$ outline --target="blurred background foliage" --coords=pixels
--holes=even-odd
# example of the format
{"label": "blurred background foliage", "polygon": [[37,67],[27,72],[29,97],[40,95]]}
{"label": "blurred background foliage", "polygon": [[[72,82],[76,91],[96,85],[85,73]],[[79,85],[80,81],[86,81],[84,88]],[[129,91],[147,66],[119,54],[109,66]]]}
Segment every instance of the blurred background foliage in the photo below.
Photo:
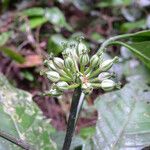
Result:
{"label": "blurred background foliage", "polygon": [[[50,125],[48,128],[49,132],[43,131],[35,131],[35,133],[43,133],[43,142],[48,142],[52,149],[60,149],[63,139],[70,107],[71,98],[72,92],[67,92],[61,97],[57,98],[53,98],[37,96],[38,93],[42,91],[48,90],[50,83],[43,77],[38,74],[43,67],[42,64],[44,59],[48,57],[48,54],[52,52],[56,56],[61,56],[61,52],[63,51],[63,43],[69,40],[74,40],[75,37],[83,35],[85,37],[85,41],[91,52],[92,55],[97,51],[101,43],[108,38],[115,35],[140,31],[150,28],[150,0],[31,0],[0,0],[0,71],[9,79],[10,83],[20,89],[26,90],[32,94],[34,102],[39,106],[40,110],[33,103],[35,112],[43,112],[43,116],[47,118],[51,118]],[[150,57],[150,33],[147,33],[145,41],[137,41],[141,38],[127,39],[131,41],[140,42],[140,44],[136,43],[127,43],[140,53],[145,57],[139,57],[136,52],[135,55],[122,46],[115,46],[107,48],[106,58],[110,58],[116,55],[120,56],[120,62],[114,66],[113,71],[117,72],[117,80],[120,80],[125,89],[130,86],[128,78],[140,75],[144,84],[140,87],[144,92],[149,91],[146,85],[150,86],[148,78],[149,72],[148,68],[150,65],[148,60]],[[93,139],[96,137],[100,138],[103,135],[95,135],[95,126],[97,119],[101,115],[98,108],[103,107],[104,103],[100,104],[98,102],[100,98],[95,99],[98,95],[102,95],[104,91],[96,90],[87,99],[84,104],[82,113],[77,126],[76,133],[78,133],[73,142],[72,149],[76,147],[91,150],[93,146],[96,150],[97,144],[93,143]],[[18,124],[23,133],[29,134],[24,129],[25,124]],[[17,105],[10,107],[15,107],[16,111],[24,110]],[[146,98],[142,97],[140,98],[149,101],[149,93],[146,93]],[[103,122],[106,126],[109,122],[112,116]],[[132,85],[131,88],[132,94],[134,95],[136,91]],[[100,126],[99,121],[97,124],[96,133],[98,133],[98,129]],[[102,99],[106,99],[111,96],[107,95],[102,97]],[[146,110],[142,111],[150,114],[146,105]],[[0,112],[4,113],[4,107],[0,108]],[[47,140],[49,133],[52,141]],[[39,149],[47,149],[50,148],[46,146]],[[40,127],[47,126],[44,122]],[[29,116],[17,116],[20,117],[26,118]],[[140,129],[137,134],[144,131]],[[35,125],[29,119],[29,123]],[[148,125],[144,123],[143,128]],[[131,108],[135,107],[131,103]],[[142,62],[146,63],[145,67]],[[124,102],[119,105],[123,106]],[[38,120],[36,124],[40,124]],[[8,133],[12,129],[8,129]],[[55,131],[59,129],[59,133]],[[106,112],[104,112],[104,119]],[[139,80],[135,80],[136,83]],[[121,97],[120,99],[125,99]],[[144,95],[145,93],[140,94]]]}

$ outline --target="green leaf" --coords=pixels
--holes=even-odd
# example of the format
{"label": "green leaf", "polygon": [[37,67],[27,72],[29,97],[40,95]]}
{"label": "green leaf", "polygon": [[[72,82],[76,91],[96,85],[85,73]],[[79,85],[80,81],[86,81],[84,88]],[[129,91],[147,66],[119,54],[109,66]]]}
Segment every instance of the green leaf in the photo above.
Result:
{"label": "green leaf", "polygon": [[97,7],[103,8],[104,7],[111,7],[114,6],[112,7],[123,6],[127,6],[131,4],[131,0],[107,0],[103,1],[105,0],[102,1],[97,3],[96,6]]}
{"label": "green leaf", "polygon": [[[33,145],[34,149],[40,150],[41,149],[46,150],[50,149],[51,150],[56,150],[56,145],[50,138],[51,134],[55,132],[54,128],[49,124],[49,120],[43,118],[41,111],[37,107],[32,100],[32,95],[22,90],[17,89],[11,85],[9,83],[5,77],[1,74],[0,75],[0,119],[1,117],[0,126],[0,130],[1,130],[17,138],[23,139],[29,143],[29,144]],[[7,141],[2,138],[0,138],[0,149],[5,150],[18,150],[19,148],[13,144]]]}
{"label": "green leaf", "polygon": [[[35,7],[33,8],[27,9],[23,11],[22,10],[22,14],[28,16],[29,18],[29,22],[31,29],[33,29],[47,22],[48,21],[52,24],[54,25],[55,29],[63,27],[65,27],[69,30],[72,30],[71,26],[68,24],[67,23],[65,17],[63,13],[60,9],[56,7],[48,8]],[[24,24],[21,26],[21,30],[24,31],[25,31],[25,28],[26,24]]]}
{"label": "green leaf", "polygon": [[128,44],[131,48],[130,49],[140,60],[144,62],[146,66],[150,68],[150,41],[144,41],[146,42],[141,42]]}
{"label": "green leaf", "polygon": [[129,37],[129,39],[135,42],[141,42],[146,41],[150,41],[150,30],[144,30],[146,31],[142,31],[134,33]]}
{"label": "green leaf", "polygon": [[0,34],[0,46],[1,46],[5,45],[12,33],[13,32],[4,32]]}
{"label": "green leaf", "polygon": [[53,35],[49,38],[47,47],[48,49],[48,53],[52,53],[56,55],[60,54],[62,52],[63,48],[62,43],[65,42],[66,42],[66,40],[63,36],[59,34],[54,34],[56,35]]}
{"label": "green leaf", "polygon": [[[35,17],[37,18],[33,18],[29,19],[29,26],[31,29],[35,29],[37,27],[42,25],[47,22],[47,21],[48,20],[43,17]],[[20,28],[21,31],[25,32],[26,30],[27,25],[25,22]]]}
{"label": "green leaf", "polygon": [[132,149],[137,150],[147,146],[148,145],[150,145],[150,95],[149,78],[146,79],[139,75],[132,77],[129,79],[129,83],[124,86],[121,90],[112,92],[101,96],[96,100],[95,105],[98,111],[98,119],[96,127],[96,131],[95,135],[92,139],[94,144],[93,149],[96,150],[105,149],[109,150]]}
{"label": "green leaf", "polygon": [[125,32],[137,29],[141,29],[146,28],[146,19],[143,19],[138,21],[132,22],[127,22],[122,24],[121,27],[121,31]]}
{"label": "green leaf", "polygon": [[22,11],[22,14],[25,15],[29,17],[42,16],[44,15],[45,11],[43,8],[39,7],[33,7]]}
{"label": "green leaf", "polygon": [[0,51],[2,51],[2,52],[13,60],[19,63],[23,63],[25,60],[23,56],[17,52],[7,47],[0,47]]}
{"label": "green leaf", "polygon": [[24,71],[23,71],[20,73],[22,77],[28,80],[29,81],[34,81],[34,75],[30,72],[26,70]]}
{"label": "green leaf", "polygon": [[134,43],[135,42],[131,43],[124,43],[119,41],[115,41],[115,42],[110,43],[112,44],[116,44],[124,46],[130,50],[135,55],[149,68],[150,68],[150,52],[149,54],[150,47],[150,43],[149,41]]}
{"label": "green leaf", "polygon": [[80,136],[85,139],[89,138],[93,136],[95,132],[95,127],[85,127],[87,128],[82,128],[80,131]]}
{"label": "green leaf", "polygon": [[83,1],[79,0],[73,0],[72,3],[79,9],[86,12],[90,11],[91,8],[92,10],[93,3],[91,1],[81,0]]}
{"label": "green leaf", "polygon": [[[59,132],[52,134],[52,136],[51,137],[53,141],[55,141],[56,144],[57,142],[57,147],[58,149],[56,150],[61,150],[62,148],[65,136],[65,132]],[[77,150],[79,146],[80,148],[84,142],[82,138],[77,136],[74,136],[72,140],[72,141],[71,145],[70,150]]]}
{"label": "green leaf", "polygon": [[54,8],[47,8],[45,11],[45,17],[49,22],[58,27],[65,27],[70,30],[71,28],[67,23],[64,15],[62,11],[56,7],[52,7]]}

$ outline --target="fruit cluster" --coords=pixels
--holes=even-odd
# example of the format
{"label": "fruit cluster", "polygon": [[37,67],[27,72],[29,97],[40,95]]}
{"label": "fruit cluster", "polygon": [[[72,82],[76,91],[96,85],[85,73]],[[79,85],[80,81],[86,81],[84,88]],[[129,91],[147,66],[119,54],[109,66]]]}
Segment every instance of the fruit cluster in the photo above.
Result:
{"label": "fruit cluster", "polygon": [[115,88],[119,88],[121,84],[117,83],[110,79],[114,75],[108,71],[112,66],[114,63],[118,62],[118,57],[114,57],[114,58],[109,60],[103,61],[103,51],[95,54],[90,58],[89,55],[89,51],[85,44],[84,44],[82,40],[79,41],[73,44],[71,43],[67,43],[62,53],[63,59],[58,57],[54,57],[52,56],[47,60],[44,61],[44,65],[48,68],[47,69],[43,74],[53,83],[50,90],[45,93],[47,95],[53,96],[57,96],[62,95],[63,91],[76,88],[80,86],[82,90],[85,94],[89,94],[91,93],[93,89],[100,88],[104,90],[105,91],[110,91],[114,89]]}

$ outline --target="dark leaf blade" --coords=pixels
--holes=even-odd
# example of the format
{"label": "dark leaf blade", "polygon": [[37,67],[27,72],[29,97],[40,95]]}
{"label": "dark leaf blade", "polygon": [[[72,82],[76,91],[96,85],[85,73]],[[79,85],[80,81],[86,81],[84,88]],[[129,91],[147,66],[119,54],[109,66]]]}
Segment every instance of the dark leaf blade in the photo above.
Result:
{"label": "dark leaf blade", "polygon": [[144,41],[146,42],[132,43],[128,44],[131,48],[130,49],[140,60],[144,62],[146,66],[150,68],[150,41]]}
{"label": "dark leaf blade", "polygon": [[0,51],[2,51],[2,52],[13,60],[19,63],[23,63],[25,60],[23,56],[17,52],[7,47],[0,47]]}
{"label": "dark leaf blade", "polygon": [[150,41],[150,30],[144,30],[146,31],[141,31],[133,34],[128,38],[132,41],[137,42]]}
{"label": "dark leaf blade", "polygon": [[148,41],[139,42],[135,43],[134,42],[126,43],[118,41],[113,42],[110,44],[114,45],[112,44],[116,45],[120,45],[125,47],[129,50],[136,56],[149,68],[150,68],[150,52],[149,54],[150,50],[150,42]]}

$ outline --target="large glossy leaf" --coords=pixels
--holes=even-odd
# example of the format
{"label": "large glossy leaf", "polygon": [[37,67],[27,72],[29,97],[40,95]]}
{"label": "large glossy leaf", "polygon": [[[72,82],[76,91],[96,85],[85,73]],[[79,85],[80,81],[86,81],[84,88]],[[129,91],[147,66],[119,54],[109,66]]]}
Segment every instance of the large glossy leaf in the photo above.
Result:
{"label": "large glossy leaf", "polygon": [[129,37],[129,39],[135,42],[149,41],[150,41],[150,30],[144,30],[146,31],[142,31],[134,33]]}
{"label": "large glossy leaf", "polygon": [[[0,130],[5,132],[17,138],[23,139],[32,145],[34,149],[39,150],[48,150],[48,149],[52,150],[56,149],[56,147],[55,143],[51,140],[50,135],[52,133],[54,133],[54,129],[50,126],[49,121],[43,118],[41,114],[41,112],[37,107],[32,101],[32,97],[31,94],[21,90],[19,90],[10,85],[8,81],[6,79],[1,73],[0,76],[0,120],[1,118],[0,125]],[[0,138],[0,150],[15,150],[19,149],[18,147],[2,138]]]}
{"label": "large glossy leaf", "polygon": [[[96,131],[95,135],[92,139],[93,146],[89,149],[100,150],[139,150],[146,146],[150,145],[150,91],[149,82],[150,84],[149,78],[143,78],[142,76],[138,75],[139,76],[130,77],[129,83],[124,86],[121,90],[102,95],[96,100],[95,105],[98,111],[98,119],[96,127]],[[89,142],[84,145],[86,148],[89,143]]]}
{"label": "large glossy leaf", "polygon": [[141,60],[145,63],[146,66],[150,68],[150,41],[147,41],[143,42],[133,43],[127,44],[131,47],[130,50],[133,51],[134,54]]}

